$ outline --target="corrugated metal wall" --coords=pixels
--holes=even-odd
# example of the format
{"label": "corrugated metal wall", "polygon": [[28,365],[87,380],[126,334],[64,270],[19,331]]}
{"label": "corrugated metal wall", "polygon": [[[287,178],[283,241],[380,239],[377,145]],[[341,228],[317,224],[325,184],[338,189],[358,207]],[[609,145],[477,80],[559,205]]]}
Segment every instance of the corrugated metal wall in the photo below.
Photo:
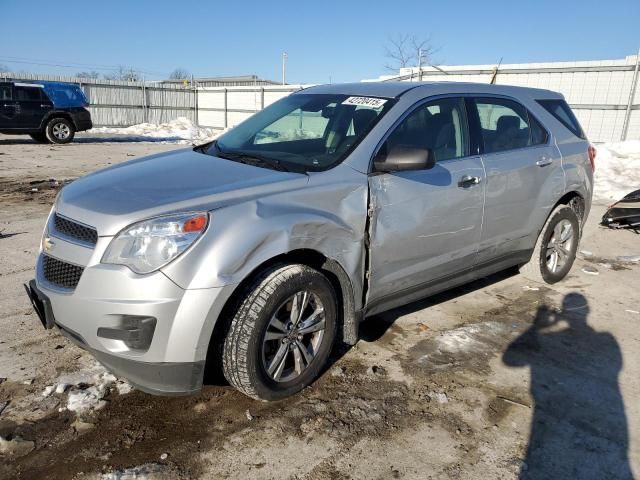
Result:
{"label": "corrugated metal wall", "polygon": [[[570,104],[590,139],[595,142],[618,141],[622,139],[640,139],[640,85],[640,75],[636,74],[637,66],[637,56],[629,56],[624,59],[614,60],[518,64],[502,65],[496,69],[496,65],[482,65],[423,67],[421,74],[417,68],[401,69],[399,77],[385,77],[384,80],[392,80],[419,81],[420,77],[425,81],[455,81],[489,83],[494,75],[497,84],[521,86],[548,89],[562,93]],[[625,117],[627,121],[625,136]]]}
{"label": "corrugated metal wall", "polygon": [[301,85],[288,85],[284,86],[242,87],[220,87],[202,88],[198,90],[198,120],[200,126],[221,129],[232,127],[273,102],[301,89]]}

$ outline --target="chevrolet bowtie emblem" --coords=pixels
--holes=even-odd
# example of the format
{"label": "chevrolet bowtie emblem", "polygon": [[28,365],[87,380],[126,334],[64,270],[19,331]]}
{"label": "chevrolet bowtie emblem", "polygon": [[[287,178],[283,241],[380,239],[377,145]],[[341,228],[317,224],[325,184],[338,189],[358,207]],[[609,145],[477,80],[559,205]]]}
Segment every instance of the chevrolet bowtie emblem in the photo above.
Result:
{"label": "chevrolet bowtie emblem", "polygon": [[42,242],[42,247],[44,251],[49,252],[54,249],[55,243],[49,236],[44,236]]}

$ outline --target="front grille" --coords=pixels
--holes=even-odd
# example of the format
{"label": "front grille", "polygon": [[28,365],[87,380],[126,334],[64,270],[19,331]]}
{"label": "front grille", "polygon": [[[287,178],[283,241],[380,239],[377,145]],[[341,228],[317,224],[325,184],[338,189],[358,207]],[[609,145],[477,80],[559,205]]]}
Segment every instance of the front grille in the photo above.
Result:
{"label": "front grille", "polygon": [[51,284],[68,289],[74,289],[77,285],[83,272],[84,268],[76,265],[71,264],[43,254],[43,274],[45,279]]}
{"label": "front grille", "polygon": [[57,231],[69,237],[94,245],[97,243],[98,235],[96,229],[81,224],[61,216],[56,213],[54,217],[54,224]]}

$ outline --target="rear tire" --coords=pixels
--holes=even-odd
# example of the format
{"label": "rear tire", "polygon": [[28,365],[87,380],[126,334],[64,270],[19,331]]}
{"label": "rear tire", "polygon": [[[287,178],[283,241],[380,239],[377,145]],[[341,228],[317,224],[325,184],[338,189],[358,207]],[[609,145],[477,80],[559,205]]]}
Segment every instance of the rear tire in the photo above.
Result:
{"label": "rear tire", "polygon": [[223,373],[228,382],[241,392],[253,398],[266,401],[281,399],[296,393],[312,383],[323,369],[330,354],[336,334],[337,318],[337,296],[329,280],[321,273],[305,265],[294,264],[275,266],[267,270],[254,281],[233,317],[223,348]]}
{"label": "rear tire", "polygon": [[520,273],[530,280],[542,283],[553,284],[563,279],[569,272],[574,262],[580,238],[580,222],[576,213],[570,206],[560,205],[552,211],[539,236],[534,249],[533,254],[529,262],[520,268]]}
{"label": "rear tire", "polygon": [[46,133],[42,132],[37,132],[39,133],[34,133],[30,134],[30,137],[35,141],[39,143],[49,143],[49,141],[46,135]]}
{"label": "rear tire", "polygon": [[71,142],[75,135],[75,127],[70,121],[65,118],[53,118],[48,123],[46,129],[46,137],[50,142],[58,144],[66,144]]}

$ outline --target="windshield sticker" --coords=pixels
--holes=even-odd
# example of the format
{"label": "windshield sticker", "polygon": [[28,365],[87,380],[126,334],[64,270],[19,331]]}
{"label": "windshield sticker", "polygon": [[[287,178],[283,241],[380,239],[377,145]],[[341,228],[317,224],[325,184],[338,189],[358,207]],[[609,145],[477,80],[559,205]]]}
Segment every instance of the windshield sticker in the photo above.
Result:
{"label": "windshield sticker", "polygon": [[341,105],[346,105],[365,106],[377,109],[382,107],[388,100],[378,98],[368,97],[350,97],[343,101]]}

